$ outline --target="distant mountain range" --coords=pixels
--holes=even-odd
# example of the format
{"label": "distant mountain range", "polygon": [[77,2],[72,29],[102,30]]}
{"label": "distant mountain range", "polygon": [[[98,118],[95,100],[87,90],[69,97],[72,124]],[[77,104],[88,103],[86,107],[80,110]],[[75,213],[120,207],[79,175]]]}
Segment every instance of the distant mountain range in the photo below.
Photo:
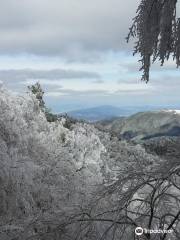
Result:
{"label": "distant mountain range", "polygon": [[67,115],[74,118],[91,122],[99,121],[104,120],[108,120],[113,119],[119,117],[126,117],[131,115],[140,111],[144,111],[149,110],[152,108],[150,107],[145,106],[143,107],[130,107],[132,106],[117,107],[109,105],[103,105],[105,106],[100,106],[96,107],[83,109],[67,112]]}
{"label": "distant mountain range", "polygon": [[128,116],[130,113],[128,109],[120,108],[112,106],[108,106],[102,106],[91,108],[77,110],[69,112],[66,114],[77,119],[81,119],[92,122],[107,119],[115,118],[123,115],[124,116]]}

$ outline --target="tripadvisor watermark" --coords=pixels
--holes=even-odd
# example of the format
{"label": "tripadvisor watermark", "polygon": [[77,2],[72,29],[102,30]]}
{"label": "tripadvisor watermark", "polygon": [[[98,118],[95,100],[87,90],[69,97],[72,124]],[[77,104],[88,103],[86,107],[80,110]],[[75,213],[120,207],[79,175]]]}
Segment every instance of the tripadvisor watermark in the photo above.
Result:
{"label": "tripadvisor watermark", "polygon": [[159,229],[153,229],[155,230],[151,229],[148,229],[140,227],[137,227],[135,230],[135,234],[138,236],[140,236],[144,234],[172,234],[173,232],[173,230],[171,229],[167,230]]}

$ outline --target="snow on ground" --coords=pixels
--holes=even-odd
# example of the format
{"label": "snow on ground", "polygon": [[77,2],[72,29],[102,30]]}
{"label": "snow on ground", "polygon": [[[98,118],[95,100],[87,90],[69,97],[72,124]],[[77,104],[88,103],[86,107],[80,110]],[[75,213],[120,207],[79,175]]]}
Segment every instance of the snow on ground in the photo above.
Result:
{"label": "snow on ground", "polygon": [[180,110],[169,109],[168,110],[164,110],[162,111],[172,113],[176,114],[180,114]]}

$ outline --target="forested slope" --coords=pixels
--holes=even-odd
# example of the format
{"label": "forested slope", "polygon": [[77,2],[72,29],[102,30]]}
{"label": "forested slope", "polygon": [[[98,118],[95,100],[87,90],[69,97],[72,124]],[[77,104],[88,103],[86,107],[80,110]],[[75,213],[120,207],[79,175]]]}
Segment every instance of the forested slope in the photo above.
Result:
{"label": "forested slope", "polygon": [[[171,226],[173,221],[175,222],[173,239],[178,239],[179,231],[180,182],[179,151],[171,158],[158,153],[154,147],[155,142],[148,142],[145,146],[121,140],[111,132],[101,131],[92,125],[76,121],[67,127],[67,119],[62,117],[54,122],[48,122],[34,95],[17,96],[1,87],[0,92],[0,240],[7,240],[82,240],[117,239],[128,240],[133,239],[135,227],[139,226],[157,228],[161,222],[162,227]],[[172,148],[177,148],[178,144],[173,144]]]}

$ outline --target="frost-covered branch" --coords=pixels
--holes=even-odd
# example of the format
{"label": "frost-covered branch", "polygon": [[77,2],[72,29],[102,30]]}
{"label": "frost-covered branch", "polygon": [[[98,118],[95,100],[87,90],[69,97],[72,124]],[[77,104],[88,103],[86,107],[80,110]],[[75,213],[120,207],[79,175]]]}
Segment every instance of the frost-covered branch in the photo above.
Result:
{"label": "frost-covered branch", "polygon": [[149,72],[151,64],[157,60],[161,61],[161,65],[163,65],[165,60],[169,59],[171,54],[176,62],[177,68],[180,64],[180,19],[176,17],[176,8],[177,0],[142,0],[137,10],[137,16],[133,19],[133,23],[129,30],[129,33],[127,37],[127,41],[129,41],[131,37],[138,39],[135,43],[134,54],[140,54],[140,61],[143,66],[139,69],[143,71],[142,80],[149,82]]}

